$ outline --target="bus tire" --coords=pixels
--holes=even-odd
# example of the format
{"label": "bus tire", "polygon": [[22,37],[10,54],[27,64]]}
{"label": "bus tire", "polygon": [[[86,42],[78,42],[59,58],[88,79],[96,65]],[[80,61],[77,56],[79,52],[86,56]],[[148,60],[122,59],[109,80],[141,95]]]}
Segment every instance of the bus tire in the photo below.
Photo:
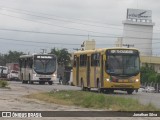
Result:
{"label": "bus tire", "polygon": [[49,81],[48,84],[51,85],[53,84],[53,81]]}
{"label": "bus tire", "polygon": [[30,80],[29,83],[30,84],[34,84],[34,82]]}
{"label": "bus tire", "polygon": [[128,94],[132,94],[133,92],[133,90],[132,89],[128,89],[127,92]]}
{"label": "bus tire", "polygon": [[26,83],[23,79],[22,81],[22,84]]}
{"label": "bus tire", "polygon": [[87,91],[90,91],[91,89],[92,88],[87,88]]}
{"label": "bus tire", "polygon": [[22,84],[28,84],[28,81],[24,80],[22,80]]}

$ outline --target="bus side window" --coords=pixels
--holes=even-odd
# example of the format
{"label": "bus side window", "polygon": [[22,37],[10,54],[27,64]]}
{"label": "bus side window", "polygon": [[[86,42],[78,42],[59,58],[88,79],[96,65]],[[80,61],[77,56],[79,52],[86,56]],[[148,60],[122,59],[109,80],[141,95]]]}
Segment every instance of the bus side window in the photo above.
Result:
{"label": "bus side window", "polygon": [[84,55],[80,55],[80,66],[86,66],[87,60],[87,55],[85,53]]}
{"label": "bus side window", "polygon": [[24,68],[25,66],[25,60],[23,59],[21,59],[21,67]]}
{"label": "bus side window", "polygon": [[75,54],[73,62],[73,66],[76,67],[77,56]]}
{"label": "bus side window", "polygon": [[95,53],[91,55],[91,66],[100,66],[100,53]]}

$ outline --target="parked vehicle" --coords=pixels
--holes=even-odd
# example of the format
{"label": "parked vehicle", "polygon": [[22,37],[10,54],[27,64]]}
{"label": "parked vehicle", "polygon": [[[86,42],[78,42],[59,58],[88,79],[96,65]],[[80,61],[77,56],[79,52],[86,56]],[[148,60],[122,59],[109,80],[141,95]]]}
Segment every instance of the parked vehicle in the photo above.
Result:
{"label": "parked vehicle", "polygon": [[8,71],[8,67],[4,66],[0,66],[0,78],[7,78]]}
{"label": "parked vehicle", "polygon": [[6,65],[8,68],[8,72],[7,79],[12,80],[18,80],[19,78],[19,64],[17,63],[7,63]]}
{"label": "parked vehicle", "polygon": [[11,71],[12,70],[19,71],[19,64],[17,63],[8,63],[5,65],[9,68],[8,69],[9,74]]}
{"label": "parked vehicle", "polygon": [[145,92],[154,93],[155,92],[155,88],[150,86],[148,86],[142,91]]}
{"label": "parked vehicle", "polygon": [[138,89],[138,92],[144,92],[145,90],[145,88],[141,87]]}
{"label": "parked vehicle", "polygon": [[11,70],[9,74],[7,76],[8,79],[11,80],[19,80],[19,72],[14,70]]}

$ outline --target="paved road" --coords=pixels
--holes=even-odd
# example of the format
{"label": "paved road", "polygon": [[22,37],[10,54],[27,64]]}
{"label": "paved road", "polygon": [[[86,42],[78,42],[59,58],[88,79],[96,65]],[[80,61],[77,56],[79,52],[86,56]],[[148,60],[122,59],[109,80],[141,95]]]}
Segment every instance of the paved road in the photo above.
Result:
{"label": "paved road", "polygon": [[[116,96],[120,96],[129,98],[133,98],[138,100],[141,101],[139,102],[143,104],[147,104],[151,103],[157,107],[158,108],[160,108],[160,93],[147,93],[141,92],[135,93],[135,92],[131,95],[129,95],[125,92],[115,91],[115,93],[114,94],[110,94],[109,95]],[[11,84],[15,86],[19,86],[23,87],[27,89],[31,89],[36,90],[47,92],[47,91],[51,91],[55,89],[62,90],[79,90],[82,88],[73,86],[65,85],[61,85],[55,84],[51,85],[45,84],[47,85],[32,84],[34,85],[30,84],[23,84],[20,82],[10,81],[10,85]],[[107,94],[105,94],[107,95],[109,94]]]}

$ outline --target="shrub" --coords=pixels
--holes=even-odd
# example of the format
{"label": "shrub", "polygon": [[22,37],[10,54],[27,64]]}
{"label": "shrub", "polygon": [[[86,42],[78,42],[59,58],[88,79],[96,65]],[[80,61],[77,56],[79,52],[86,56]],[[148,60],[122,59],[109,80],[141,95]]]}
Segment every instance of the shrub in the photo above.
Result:
{"label": "shrub", "polygon": [[3,80],[0,80],[0,87],[4,88],[5,87],[8,85],[8,82]]}

